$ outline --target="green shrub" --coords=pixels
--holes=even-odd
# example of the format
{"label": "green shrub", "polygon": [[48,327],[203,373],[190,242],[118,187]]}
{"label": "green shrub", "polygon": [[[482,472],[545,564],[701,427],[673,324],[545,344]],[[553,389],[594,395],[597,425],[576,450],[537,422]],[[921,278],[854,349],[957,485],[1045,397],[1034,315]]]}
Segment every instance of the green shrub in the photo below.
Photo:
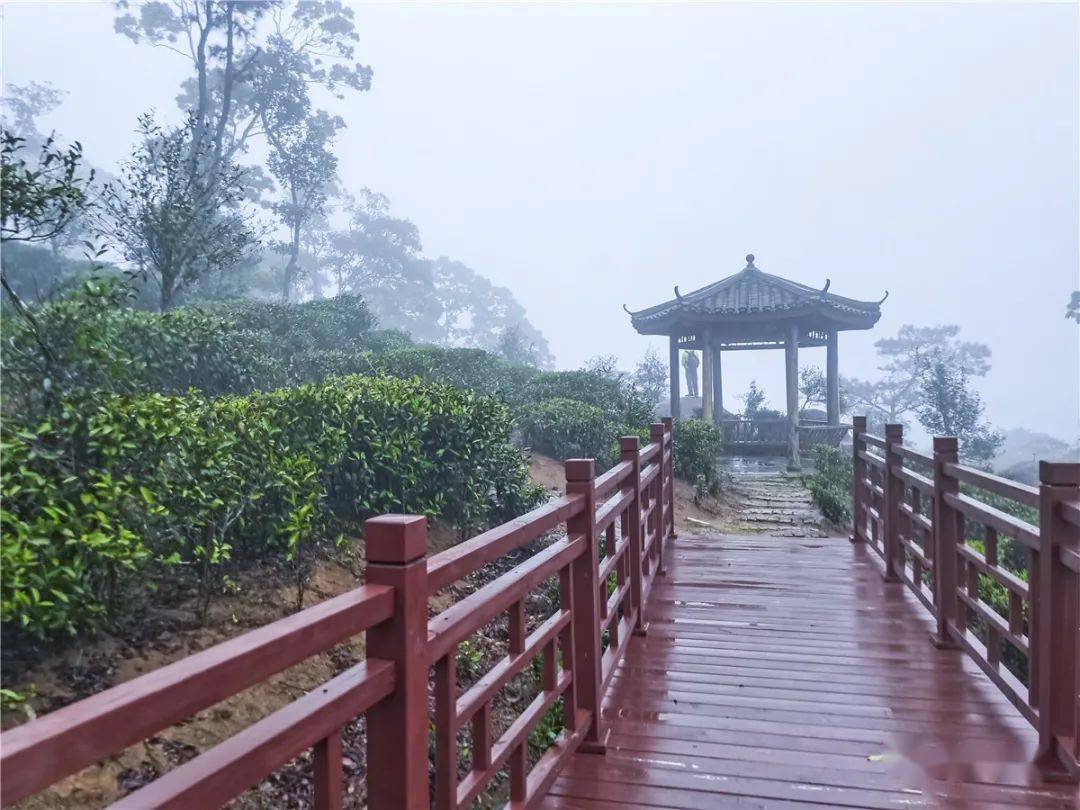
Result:
{"label": "green shrub", "polygon": [[485,395],[496,397],[512,405],[523,404],[528,381],[542,373],[531,367],[514,364],[480,349],[460,348],[444,348],[431,345],[423,345],[393,349],[372,359],[380,371],[398,377],[412,377],[444,383]]}
{"label": "green shrub", "polygon": [[151,391],[178,393],[194,387],[211,394],[231,392],[242,393],[261,387],[273,387],[287,382],[283,367],[272,351],[274,346],[268,334],[238,329],[221,315],[197,309],[179,309],[157,314],[115,305],[115,290],[91,283],[79,294],[40,308],[34,313],[41,326],[41,338],[50,349],[51,359],[47,364],[25,322],[14,318],[7,319],[3,345],[3,367],[6,409],[25,415],[41,412],[45,396],[61,397],[85,391],[124,393]]}
{"label": "green shrub", "polygon": [[110,396],[67,402],[49,421],[21,428],[8,419],[2,427],[2,576],[0,619],[6,627],[41,637],[87,628],[112,611],[120,595],[150,584],[165,565],[195,576],[205,606],[231,562],[280,557],[295,565],[300,583],[313,544],[371,514],[404,511],[444,518],[468,532],[534,507],[542,493],[528,482],[526,460],[508,442],[513,421],[505,404],[446,386],[410,380],[351,376],[267,392],[208,399],[193,392],[184,398],[164,395]]}
{"label": "green shrub", "polygon": [[545,400],[560,399],[576,400],[598,408],[613,422],[644,428],[653,418],[653,405],[620,374],[605,374],[599,371],[575,370],[537,374],[525,384],[522,393],[522,404],[538,403]]}
{"label": "green shrub", "polygon": [[375,328],[376,320],[361,297],[340,295],[332,298],[318,299],[301,303],[275,303],[242,299],[204,305],[207,311],[221,316],[237,330],[267,333],[275,338],[274,346],[279,354],[286,355],[309,349],[336,350],[353,350],[366,345],[366,340]]}
{"label": "green shrub", "polygon": [[91,281],[78,293],[34,311],[52,358],[47,365],[24,321],[11,318],[3,344],[5,399],[8,410],[25,414],[42,413],[46,391],[61,397],[89,391],[182,393],[193,387],[207,395],[241,394],[321,379],[331,374],[370,373],[373,365],[363,352],[369,340],[376,346],[400,344],[401,335],[371,332],[375,322],[361,298],[345,296],[299,304],[278,304],[250,301],[219,302],[201,307],[180,307],[160,314],[123,306],[122,291],[107,282]]}
{"label": "green shrub", "polygon": [[722,448],[722,432],[718,427],[702,420],[693,419],[689,420],[678,420],[673,423],[674,457],[674,472],[677,477],[695,484],[701,494],[707,493],[715,494],[719,489],[719,477],[717,469],[717,458]]}
{"label": "green shrub", "polygon": [[815,472],[804,480],[813,498],[826,518],[840,526],[849,526],[852,520],[852,498],[853,465],[851,455],[840,448],[828,446],[820,446],[815,450],[814,464]]}
{"label": "green shrub", "polygon": [[630,432],[625,426],[613,420],[598,407],[574,399],[554,398],[521,407],[518,416],[518,424],[526,445],[558,459],[575,458],[595,458],[598,470],[608,469],[618,457],[617,438]]}

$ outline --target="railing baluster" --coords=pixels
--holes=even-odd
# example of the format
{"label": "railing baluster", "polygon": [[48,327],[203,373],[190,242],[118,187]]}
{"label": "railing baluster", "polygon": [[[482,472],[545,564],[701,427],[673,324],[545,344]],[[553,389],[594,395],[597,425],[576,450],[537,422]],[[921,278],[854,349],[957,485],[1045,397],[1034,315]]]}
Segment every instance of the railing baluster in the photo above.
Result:
{"label": "railing baluster", "polygon": [[[564,697],[564,724],[570,733],[576,731],[578,726],[577,722],[576,707],[580,704],[576,697],[577,685],[577,678],[575,669],[574,650],[575,646],[574,629],[575,624],[572,619],[559,635],[559,643],[561,652],[562,668],[571,672],[571,683]],[[569,566],[560,570],[559,575],[559,582],[560,604],[561,609],[570,611],[572,616],[576,614],[573,601],[573,590]]]}
{"label": "railing baluster", "polygon": [[339,810],[342,806],[342,731],[340,727],[332,734],[318,742],[314,748],[313,766],[314,796],[315,810]]}
{"label": "railing baluster", "polygon": [[962,633],[965,629],[960,623],[964,610],[957,594],[957,579],[958,557],[956,549],[958,543],[962,541],[963,516],[950,507],[944,498],[947,493],[956,494],[959,490],[959,481],[945,474],[944,465],[958,462],[957,441],[955,437],[934,437],[934,508],[933,521],[935,556],[934,573],[935,589],[935,603],[937,610],[937,629],[933,638],[934,644],[940,648],[957,648],[957,643],[950,634],[950,625]]}
{"label": "railing baluster", "polygon": [[852,488],[852,500],[853,508],[852,513],[853,529],[849,539],[853,542],[866,542],[865,528],[867,517],[866,510],[869,503],[864,498],[864,485],[863,480],[866,476],[865,463],[860,457],[860,453],[865,451],[865,441],[863,437],[866,431],[867,421],[866,416],[854,416],[852,422],[853,469]]}
{"label": "railing baluster", "polygon": [[519,600],[508,610],[508,642],[510,655],[516,655],[524,651],[526,635],[526,622],[524,600]]}
{"label": "railing baluster", "polygon": [[599,600],[598,541],[596,529],[595,478],[595,464],[593,459],[570,459],[565,462],[566,494],[581,494],[584,498],[584,509],[566,522],[569,536],[582,535],[586,542],[586,550],[571,563],[571,584],[573,592],[574,658],[574,678],[577,706],[592,713],[590,725],[581,744],[580,750],[593,753],[603,753],[606,749],[606,739],[601,714],[602,693],[601,688],[602,673],[599,626],[600,619]]}
{"label": "railing baluster", "polygon": [[642,442],[637,436],[623,436],[619,441],[620,460],[631,462],[630,484],[634,491],[634,498],[626,509],[627,521],[627,529],[630,533],[630,548],[626,550],[626,556],[630,569],[630,601],[634,611],[634,635],[645,635],[647,624],[645,620],[645,603],[643,597],[642,575],[643,571],[642,546],[645,540],[642,530],[642,462],[637,458]]}
{"label": "railing baluster", "polygon": [[655,542],[656,550],[657,574],[666,575],[664,548],[668,524],[666,512],[666,501],[664,479],[664,463],[663,459],[664,447],[665,427],[663,423],[657,422],[650,425],[650,441],[659,445],[659,452],[656,458],[656,463],[658,467],[658,475],[653,479],[654,501],[656,505],[654,509],[655,517],[654,526],[657,533]]}
{"label": "railing baluster", "polygon": [[435,685],[434,689],[435,707],[434,729],[436,753],[435,772],[435,807],[439,810],[456,810],[457,805],[458,769],[457,718],[456,706],[457,700],[456,667],[457,645],[449,653],[437,661],[435,667]]}
{"label": "railing baluster", "polygon": [[472,769],[481,772],[488,770],[492,765],[491,748],[491,711],[490,702],[485,702],[480,709],[473,717],[471,723],[472,761]]}
{"label": "railing baluster", "polygon": [[546,691],[556,688],[557,680],[557,673],[556,648],[554,640],[543,646],[543,652],[542,665],[541,688]]}
{"label": "railing baluster", "polygon": [[675,527],[674,502],[674,427],[673,418],[669,416],[661,420],[670,439],[671,446],[670,453],[670,458],[666,465],[666,491],[665,495],[668,504],[667,508],[669,539],[676,539],[677,535]]}
{"label": "railing baluster", "polygon": [[428,661],[427,650],[427,608],[428,592],[426,552],[427,534],[426,517],[410,515],[387,515],[370,519],[364,523],[367,583],[394,586],[394,618],[366,632],[366,656],[394,661],[397,682],[393,695],[368,711],[367,769],[368,805],[371,809],[419,810],[428,806],[428,723],[427,700]]}
{"label": "railing baluster", "polygon": [[882,484],[884,495],[884,503],[883,507],[885,528],[883,555],[884,559],[884,579],[888,582],[899,582],[905,568],[903,549],[899,540],[901,516],[900,504],[903,499],[903,481],[892,472],[893,460],[902,463],[902,458],[894,449],[903,444],[903,427],[899,424],[886,424],[885,429],[885,467],[882,473]]}
{"label": "railing baluster", "polygon": [[510,774],[510,802],[524,802],[527,795],[527,743],[522,743],[515,747],[509,756]]}
{"label": "railing baluster", "polygon": [[[615,525],[613,521],[605,530],[604,535],[604,560],[613,558],[615,553]],[[601,617],[606,619],[609,611],[607,598],[608,584],[607,580],[599,582],[600,590],[600,607]]]}

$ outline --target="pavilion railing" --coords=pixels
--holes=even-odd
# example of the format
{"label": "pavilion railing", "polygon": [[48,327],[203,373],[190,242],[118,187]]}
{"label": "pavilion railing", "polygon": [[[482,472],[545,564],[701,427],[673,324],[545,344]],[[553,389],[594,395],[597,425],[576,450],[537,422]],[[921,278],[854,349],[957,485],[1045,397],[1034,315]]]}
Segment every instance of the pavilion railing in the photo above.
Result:
{"label": "pavilion railing", "polygon": [[[761,419],[753,419],[738,417],[721,419],[720,424],[724,447],[728,450],[748,449],[757,447],[770,448],[778,452],[785,452],[788,443],[790,426],[786,417],[773,417]],[[798,426],[800,446],[803,450],[808,450],[820,445],[838,446],[850,430],[849,425],[832,425],[816,420],[808,420],[801,417]]]}
{"label": "pavilion railing", "polygon": [[1039,733],[1038,764],[1050,778],[1075,781],[1080,777],[1080,464],[1041,462],[1039,487],[1017,483],[961,463],[955,437],[934,437],[932,455],[904,447],[901,425],[887,425],[884,438],[868,434],[865,417],[855,417],[853,424],[853,542],[865,543],[881,557],[885,581],[904,583],[937,620],[932,640],[937,647],[963,649]]}
{"label": "pavilion railing", "polygon": [[[604,694],[632,635],[647,632],[645,605],[657,573],[664,573],[665,548],[674,535],[673,439],[671,419],[652,425],[649,443],[642,448],[637,437],[622,438],[620,463],[598,477],[591,458],[566,461],[566,494],[522,516],[428,558],[425,518],[416,516],[381,516],[365,522],[366,585],[5,732],[0,738],[0,804],[7,806],[362,632],[366,633],[366,660],[116,803],[123,808],[220,807],[305,751],[313,750],[315,808],[341,808],[343,796],[342,731],[355,718],[366,714],[368,807],[419,808],[458,808],[472,804],[501,770],[509,770],[510,807],[535,804],[573,751],[604,752],[607,735],[600,709]],[[436,615],[428,618],[429,597],[562,526],[566,534]],[[504,616],[509,651],[468,688],[460,689],[455,665],[460,645]],[[539,664],[540,692],[496,738],[491,704],[503,689],[534,664]],[[564,731],[529,765],[529,733],[561,699]],[[525,599],[551,582],[557,582],[559,608],[530,627]],[[429,786],[429,725],[435,731],[434,787]],[[464,737],[468,737],[469,767],[460,766]],[[434,712],[429,711],[428,691],[433,680]]]}

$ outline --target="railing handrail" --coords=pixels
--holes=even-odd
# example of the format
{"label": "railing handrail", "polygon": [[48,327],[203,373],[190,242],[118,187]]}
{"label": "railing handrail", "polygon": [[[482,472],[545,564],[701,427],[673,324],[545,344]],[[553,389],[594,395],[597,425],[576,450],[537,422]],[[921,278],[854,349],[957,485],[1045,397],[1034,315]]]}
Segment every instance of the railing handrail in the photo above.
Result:
{"label": "railing handrail", "polygon": [[[932,457],[904,446],[901,425],[887,425],[884,438],[867,433],[865,416],[853,419],[853,542],[864,542],[883,558],[885,581],[905,583],[936,618],[935,645],[963,649],[1039,733],[1038,764],[1054,778],[1080,779],[1080,702],[1076,674],[1080,669],[1080,633],[1074,608],[1080,600],[1080,464],[1041,463],[1039,488],[1019,483],[960,462],[956,438],[935,437]],[[1001,535],[1013,539],[1026,549],[1029,557],[1027,582],[1000,564],[998,543]],[[1008,594],[1008,616],[1004,617],[984,600],[979,586],[983,577],[999,584]],[[981,500],[978,491],[1001,497],[1021,507],[1038,510],[1038,526]],[[1027,659],[1027,686],[1001,662],[1005,642]],[[968,544],[965,522],[969,520],[982,526],[985,536],[982,549]],[[969,629],[969,615],[979,620],[986,642]],[[933,478],[905,465],[908,461],[933,470]],[[924,498],[933,504],[932,518],[924,513]],[[931,574],[934,588],[926,589],[922,574]]]}
{"label": "railing handrail", "polygon": [[1017,502],[1023,505],[1035,508],[1039,507],[1039,491],[1037,487],[1030,486],[1004,478],[970,466],[958,463],[950,463],[945,465],[946,474],[961,481]]}
{"label": "railing handrail", "polygon": [[[215,807],[223,805],[306,750],[333,736],[336,731],[392,693],[395,685],[394,664],[384,660],[366,659],[312,691],[115,803],[112,807],[120,809]],[[317,748],[316,760],[342,757],[340,751],[320,754]]]}
{"label": "railing handrail", "polygon": [[443,657],[454,647],[505,611],[531,591],[585,552],[585,540],[580,536],[572,536],[556,542],[429,620],[428,627],[428,655],[433,660]]}
{"label": "railing handrail", "polygon": [[[227,802],[305,750],[314,747],[316,806],[340,806],[342,779],[342,728],[360,714],[368,714],[368,806],[418,808],[428,804],[428,668],[435,665],[436,805],[455,808],[474,800],[497,770],[510,765],[512,801],[535,801],[573,750],[603,751],[606,737],[599,707],[631,633],[645,633],[644,603],[655,576],[663,571],[665,542],[674,537],[673,426],[670,418],[652,426],[648,445],[633,437],[620,439],[621,460],[602,476],[594,476],[592,460],[567,461],[567,492],[528,513],[430,557],[426,555],[426,520],[412,515],[382,516],[365,522],[368,584],[212,647],[4,733],[0,743],[1,803],[6,806],[360,633],[367,632],[367,659],[121,800],[117,807],[207,806]],[[510,651],[484,677],[457,696],[453,656],[458,645],[502,613],[509,614]],[[426,614],[429,596],[563,525],[567,534],[432,618]],[[490,702],[498,691],[530,665],[536,654],[544,659],[541,691],[498,741],[490,739]],[[524,753],[529,732],[560,696],[567,696],[566,731],[528,773]],[[524,606],[526,596],[556,574],[560,579],[561,607],[526,636]],[[463,780],[457,780],[456,734],[463,723],[472,722],[474,738],[473,768]],[[556,666],[555,644],[562,645],[562,670]],[[612,595],[605,590],[609,576],[618,579]]]}
{"label": "railing handrail", "polygon": [[579,495],[562,495],[520,516],[453,546],[428,558],[427,565],[429,586],[432,592],[436,592],[473,573],[489,563],[537,539],[579,513],[584,507],[584,498]]}
{"label": "railing handrail", "polygon": [[100,759],[113,754],[212,705],[392,617],[393,613],[393,589],[384,586],[366,585],[264,626],[243,634],[4,732],[0,749],[0,767],[3,771],[0,802],[7,806]]}

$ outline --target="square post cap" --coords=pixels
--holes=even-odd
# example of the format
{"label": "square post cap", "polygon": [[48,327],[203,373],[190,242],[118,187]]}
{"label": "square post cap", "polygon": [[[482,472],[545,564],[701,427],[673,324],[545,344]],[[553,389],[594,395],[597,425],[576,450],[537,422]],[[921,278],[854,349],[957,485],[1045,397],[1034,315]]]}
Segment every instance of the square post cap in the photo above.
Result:
{"label": "square post cap", "polygon": [[1080,486],[1080,464],[1076,463],[1064,462],[1040,461],[1039,470],[1039,481],[1044,484],[1064,486]]}
{"label": "square post cap", "polygon": [[638,451],[640,447],[640,438],[637,436],[624,436],[619,438],[619,443],[620,451],[625,453],[632,451]]}
{"label": "square post cap", "polygon": [[958,452],[958,441],[956,437],[948,436],[935,436],[933,439],[933,451],[937,453],[954,454]]}
{"label": "square post cap", "polygon": [[595,463],[594,459],[567,459],[564,466],[566,481],[586,481],[595,479]]}
{"label": "square post cap", "polygon": [[383,515],[366,520],[364,524],[364,534],[366,558],[369,563],[398,564],[405,564],[424,557],[426,553],[427,518],[419,515]]}

